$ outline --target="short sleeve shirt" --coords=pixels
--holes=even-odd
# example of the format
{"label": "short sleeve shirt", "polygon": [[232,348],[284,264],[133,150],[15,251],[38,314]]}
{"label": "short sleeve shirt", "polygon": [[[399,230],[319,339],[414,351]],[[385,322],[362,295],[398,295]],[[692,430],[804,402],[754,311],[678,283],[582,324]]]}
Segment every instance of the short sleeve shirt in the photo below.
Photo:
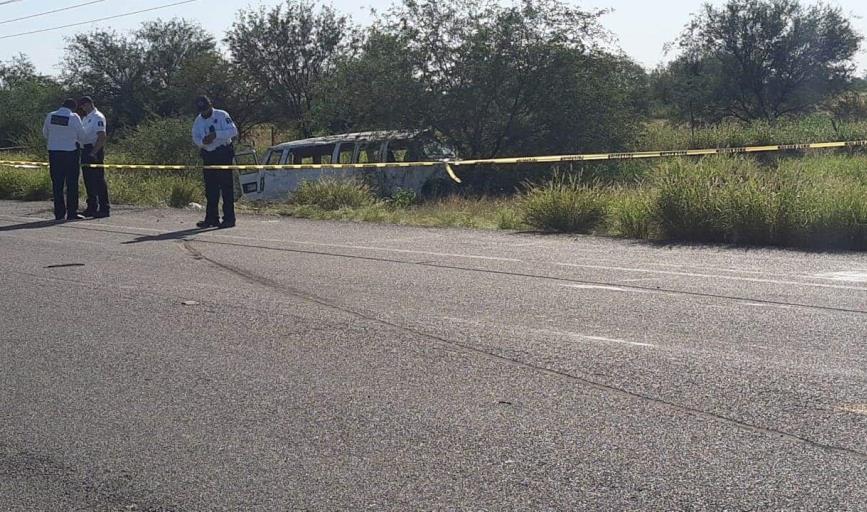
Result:
{"label": "short sleeve shirt", "polygon": [[106,118],[100,111],[94,108],[93,111],[82,119],[83,126],[86,134],[85,140],[83,141],[85,145],[93,145],[97,143],[99,133],[105,133],[107,130]]}

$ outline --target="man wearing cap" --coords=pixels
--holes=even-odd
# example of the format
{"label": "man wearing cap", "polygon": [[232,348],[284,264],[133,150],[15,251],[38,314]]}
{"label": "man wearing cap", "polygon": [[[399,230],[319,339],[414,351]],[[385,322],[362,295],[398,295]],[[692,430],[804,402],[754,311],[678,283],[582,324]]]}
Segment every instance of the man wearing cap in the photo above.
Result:
{"label": "man wearing cap", "polygon": [[95,106],[91,97],[85,96],[79,100],[78,106],[85,115],[82,119],[83,126],[86,134],[81,156],[82,173],[87,194],[87,209],[81,214],[86,217],[105,218],[110,216],[110,205],[104,167],[90,167],[91,164],[104,164],[104,149],[107,138],[107,129],[106,118]]}
{"label": "man wearing cap", "polygon": [[[213,108],[211,100],[204,95],[196,99],[196,107],[199,113],[192,128],[193,143],[199,147],[204,166],[232,165],[234,160],[233,139],[238,136],[238,130],[227,112]],[[227,228],[234,227],[236,222],[234,203],[234,182],[232,170],[212,170],[206,169],[203,171],[206,197],[206,215],[205,220],[196,224],[201,229],[212,227]],[[222,196],[223,203],[223,221],[219,221],[219,201]]]}
{"label": "man wearing cap", "polygon": [[[85,218],[78,214],[79,190],[80,154],[79,148],[85,139],[86,135],[81,119],[74,111],[77,107],[76,101],[72,99],[67,99],[61,108],[48,114],[43,125],[43,134],[47,141],[50,171],[53,189],[55,220],[77,220]],[[66,199],[64,202],[64,186],[66,190]]]}

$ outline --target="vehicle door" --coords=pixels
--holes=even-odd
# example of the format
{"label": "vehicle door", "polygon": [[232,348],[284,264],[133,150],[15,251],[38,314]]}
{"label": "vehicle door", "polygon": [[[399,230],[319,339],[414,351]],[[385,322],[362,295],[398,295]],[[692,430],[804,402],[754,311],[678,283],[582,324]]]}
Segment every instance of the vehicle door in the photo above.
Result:
{"label": "vehicle door", "polygon": [[[260,192],[261,172],[259,169],[241,169],[234,172],[235,196],[236,200],[242,196],[248,194],[255,194]],[[258,159],[254,148],[241,148],[235,155],[233,162],[236,165],[258,165]]]}

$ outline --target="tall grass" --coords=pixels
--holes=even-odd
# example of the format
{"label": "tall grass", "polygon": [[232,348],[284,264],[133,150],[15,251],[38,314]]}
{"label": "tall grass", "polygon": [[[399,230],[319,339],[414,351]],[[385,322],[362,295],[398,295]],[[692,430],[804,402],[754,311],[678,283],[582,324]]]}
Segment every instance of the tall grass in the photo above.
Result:
{"label": "tall grass", "polygon": [[626,187],[583,183],[579,180],[558,178],[529,189],[520,202],[525,222],[536,229],[560,232],[597,232],[643,239],[799,247],[807,248],[867,250],[867,156],[815,155],[800,159],[783,159],[772,165],[762,165],[747,156],[718,156],[699,160],[677,159],[659,162],[641,185]]}
{"label": "tall grass", "polygon": [[[113,203],[146,206],[162,206],[185,207],[192,202],[203,202],[204,192],[200,174],[193,172],[184,173],[156,171],[112,171],[107,174],[110,197]],[[50,176],[47,169],[17,169],[0,167],[0,199],[31,201],[44,201],[52,198],[52,186]],[[83,195],[85,188],[81,184],[80,190]]]}
{"label": "tall grass", "polygon": [[292,202],[298,205],[315,207],[327,211],[333,211],[345,208],[357,208],[369,206],[375,202],[375,197],[369,186],[354,180],[343,180],[324,179],[304,182],[292,196]]}
{"label": "tall grass", "polygon": [[744,157],[719,157],[698,161],[677,160],[659,167],[654,186],[659,190],[655,214],[663,239],[822,248],[867,249],[864,236],[867,229],[867,164],[866,157],[816,156],[800,160],[787,159],[770,168],[762,168],[751,159]]}
{"label": "tall grass", "polygon": [[52,185],[50,177],[47,171],[43,170],[33,170],[6,168],[0,168],[0,199],[7,199],[29,201],[40,201],[52,198]]}
{"label": "tall grass", "polygon": [[594,230],[606,216],[608,205],[607,193],[600,187],[584,185],[574,176],[555,176],[551,181],[540,186],[530,186],[521,201],[525,216],[526,223],[544,231],[588,233]]}
{"label": "tall grass", "polygon": [[701,127],[694,130],[683,126],[675,126],[661,122],[648,124],[639,136],[634,149],[639,150],[674,150],[707,148],[740,147],[756,145],[794,144],[852,140],[867,140],[867,120],[857,121],[838,121],[827,115],[817,114],[797,119],[785,119],[772,123],[764,121],[756,121],[749,123],[730,121],[711,126]]}

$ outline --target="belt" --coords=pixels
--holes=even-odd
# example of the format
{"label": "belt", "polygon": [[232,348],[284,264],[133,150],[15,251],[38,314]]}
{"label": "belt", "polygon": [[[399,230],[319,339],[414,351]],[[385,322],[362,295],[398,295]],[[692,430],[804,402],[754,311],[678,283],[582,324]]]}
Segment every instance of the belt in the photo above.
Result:
{"label": "belt", "polygon": [[217,147],[212,150],[208,150],[203,148],[203,151],[210,153],[226,148],[232,149],[233,147],[233,143],[228,143],[230,144],[225,144]]}

